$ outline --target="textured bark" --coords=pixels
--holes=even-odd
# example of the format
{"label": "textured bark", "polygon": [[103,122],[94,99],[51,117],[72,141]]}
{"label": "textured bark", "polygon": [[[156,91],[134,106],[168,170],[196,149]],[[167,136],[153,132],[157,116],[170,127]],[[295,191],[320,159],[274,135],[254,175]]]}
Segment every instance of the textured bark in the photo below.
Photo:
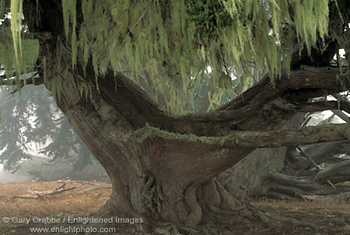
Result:
{"label": "textured bark", "polygon": [[263,131],[234,131],[224,137],[210,137],[212,138],[193,136],[183,135],[179,134],[175,135],[170,135],[167,131],[163,131],[159,129],[150,127],[148,126],[135,132],[133,136],[138,136],[143,139],[154,139],[159,138],[171,142],[179,142],[177,143],[185,142],[205,144],[218,147],[229,148],[258,148],[271,147],[292,146],[296,143],[303,145],[331,141],[338,141],[350,138],[349,134],[350,128],[348,124],[333,124],[335,125],[323,126],[316,126],[318,127],[311,126],[287,130]]}
{"label": "textured bark", "polygon": [[[340,141],[336,142],[332,142],[320,144],[316,144],[309,147],[305,151],[311,158],[315,162],[319,165],[323,163],[334,163],[341,160],[340,159],[332,158],[333,155],[343,153],[350,154],[349,141]],[[299,174],[303,174],[303,171],[307,171],[314,167],[313,163],[304,158],[302,158],[295,148],[289,148],[287,153],[288,157],[289,164],[285,167],[290,169],[290,171],[294,171],[297,169],[299,172]]]}
{"label": "textured bark", "polygon": [[[282,147],[278,148],[264,148],[255,150],[239,162],[219,175],[218,178],[227,190],[229,192],[240,198],[259,197],[267,191],[270,185],[268,179],[274,172],[284,172],[287,160],[287,153],[288,147]],[[291,129],[300,127],[304,120],[304,113],[297,113],[280,129]]]}
{"label": "textured bark", "polygon": [[[290,199],[295,197],[301,199],[310,199],[312,198],[305,195],[336,195],[344,192],[344,188],[337,188],[334,184],[339,182],[343,182],[348,180],[350,171],[349,170],[350,160],[334,164],[320,171],[312,176],[296,176],[288,175],[281,173],[273,173],[269,178],[268,186],[268,190],[260,194],[263,195],[283,199]],[[345,192],[349,189],[345,188]]]}
{"label": "textured bark", "polygon": [[[96,88],[95,76],[92,66],[88,66],[85,74],[78,63],[71,75],[63,79],[61,98],[56,101],[58,105],[66,115],[76,131],[105,169],[111,179],[113,191],[110,199],[98,214],[142,218],[147,229],[158,221],[169,221],[174,223],[195,225],[212,220],[238,220],[249,215],[246,208],[235,198],[225,190],[221,183],[214,177],[233,166],[257,147],[268,146],[251,143],[247,145],[237,145],[232,139],[228,145],[208,144],[211,140],[232,134],[238,131],[250,131],[256,135],[254,142],[259,143],[264,137],[258,132],[279,129],[302,107],[303,112],[313,105],[307,104],[308,99],[322,95],[326,89],[330,95],[347,89],[339,85],[337,78],[338,70],[333,68],[319,68],[305,67],[284,76],[274,84],[270,84],[270,78],[266,77],[236,99],[212,112],[179,116],[172,115],[153,102],[139,87],[123,75],[109,70],[104,77],[100,77]],[[47,75],[49,79],[56,75],[55,65],[58,61],[55,52],[57,36],[64,40],[62,16],[60,3],[53,1],[35,1],[25,0],[24,7],[28,4],[34,6],[38,2],[44,13],[40,17],[41,25],[30,25],[30,30],[37,32],[41,45],[40,55],[47,60]],[[329,127],[325,136],[320,139],[316,134],[310,142],[326,141],[330,138],[345,140],[348,136],[334,130],[340,127]],[[301,144],[313,130],[309,128],[302,138],[298,138],[304,133],[296,131],[287,142],[280,142],[278,146]],[[79,94],[78,77],[82,77],[92,88],[91,99],[83,97]],[[287,108],[276,105],[276,98],[299,104]],[[278,134],[264,141],[274,146],[281,139]],[[61,57],[61,64],[68,64],[71,60],[70,55],[66,54]],[[136,134],[144,129],[146,138]],[[191,136],[196,140],[186,140],[184,134]],[[147,126],[156,131],[150,134]],[[284,131],[286,139],[291,132]]]}
{"label": "textured bark", "polygon": [[[256,194],[275,198],[288,199],[293,199],[297,198],[305,200],[337,200],[341,197],[346,198],[345,194],[349,189],[343,182],[348,181],[350,176],[349,166],[350,162],[347,158],[337,158],[333,155],[340,154],[349,154],[349,141],[340,141],[336,142],[331,142],[323,144],[316,144],[309,146],[304,150],[299,147],[289,147],[285,155],[283,155],[286,159],[284,167],[272,173],[266,180],[263,184],[263,190]],[[331,195],[327,197],[318,195]]]}

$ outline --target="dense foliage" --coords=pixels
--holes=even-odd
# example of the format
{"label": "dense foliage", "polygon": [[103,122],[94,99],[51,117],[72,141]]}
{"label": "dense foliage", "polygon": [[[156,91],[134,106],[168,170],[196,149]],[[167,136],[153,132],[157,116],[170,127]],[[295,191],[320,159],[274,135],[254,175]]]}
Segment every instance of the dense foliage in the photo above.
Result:
{"label": "dense foliage", "polygon": [[[275,0],[243,1],[239,0],[171,1],[158,0],[126,1],[104,1],[82,0],[79,6],[76,0],[62,0],[63,13],[66,38],[59,38],[57,44],[57,77],[46,81],[55,96],[60,93],[62,78],[69,76],[71,69],[76,67],[77,61],[83,65],[83,70],[91,61],[96,75],[96,80],[110,68],[116,71],[125,73],[154,95],[157,100],[163,102],[171,111],[182,112],[185,101],[191,106],[196,95],[185,90],[199,89],[203,81],[203,72],[211,67],[210,86],[220,88],[209,91],[209,99],[215,103],[219,101],[225,90],[231,95],[233,86],[230,80],[236,78],[245,80],[237,84],[248,83],[254,76],[256,66],[269,74],[272,80],[289,71],[292,53],[299,50],[300,54],[305,48],[310,55],[313,47],[324,48],[334,39],[346,50],[349,44],[347,25],[340,32],[338,26],[345,23],[340,12],[346,11],[349,2],[339,0]],[[33,69],[38,53],[38,41],[33,39],[31,32],[26,31],[25,25],[38,24],[35,14],[29,19],[22,20],[20,16],[22,11],[30,11],[39,13],[40,9],[22,9],[22,0],[12,0],[11,5],[11,29],[2,24],[0,50],[8,78],[14,74],[12,68],[16,68],[17,74],[24,74],[28,70]],[[91,90],[90,83],[82,78],[78,83],[82,94],[88,95]],[[68,53],[72,59],[70,68],[60,62],[60,56]],[[41,58],[39,67],[45,70],[45,58]],[[3,12],[9,11],[5,3]],[[333,19],[329,26],[329,16]],[[9,43],[12,36],[13,46]]]}

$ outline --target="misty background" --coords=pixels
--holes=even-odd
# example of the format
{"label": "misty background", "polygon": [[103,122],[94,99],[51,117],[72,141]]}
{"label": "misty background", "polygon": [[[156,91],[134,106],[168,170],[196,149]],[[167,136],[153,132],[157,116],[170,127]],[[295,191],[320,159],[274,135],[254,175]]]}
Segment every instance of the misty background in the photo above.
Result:
{"label": "misty background", "polygon": [[28,85],[17,91],[16,87],[10,87],[4,86],[0,88],[0,183],[19,181],[47,181],[63,179],[88,180],[108,180],[107,174],[75,132],[63,114],[58,108],[50,92],[42,85],[38,86]]}

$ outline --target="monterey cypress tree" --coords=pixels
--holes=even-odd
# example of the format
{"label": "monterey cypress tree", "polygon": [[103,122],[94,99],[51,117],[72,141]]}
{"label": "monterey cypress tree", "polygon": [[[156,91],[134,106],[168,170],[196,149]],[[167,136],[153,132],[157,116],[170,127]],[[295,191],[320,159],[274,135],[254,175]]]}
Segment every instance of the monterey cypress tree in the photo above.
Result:
{"label": "monterey cypress tree", "polygon": [[[142,230],[150,230],[160,221],[194,226],[214,222],[239,222],[243,218],[249,218],[250,211],[236,198],[226,191],[216,176],[237,163],[256,148],[295,145],[349,139],[350,125],[344,124],[286,130],[279,129],[294,113],[343,108],[343,102],[309,102],[312,98],[346,91],[349,87],[348,73],[345,68],[328,64],[340,48],[349,51],[349,4],[347,0],[258,0],[254,1],[225,0],[189,1],[178,0],[102,1],[82,0],[13,0],[10,4],[3,0],[2,11],[4,17],[11,13],[1,26],[0,55],[6,72],[2,82],[19,88],[30,83],[43,83],[52,93],[57,103],[79,135],[106,170],[113,184],[113,192],[110,199],[97,215],[143,218]],[[196,95],[191,92],[199,89],[204,80],[208,83],[209,112],[193,113],[191,109]],[[257,77],[259,81],[239,96],[234,91],[234,81],[246,90]],[[31,71],[37,71],[40,78],[22,79],[24,75]],[[231,95],[232,99],[221,106],[216,106],[223,98]],[[211,68],[210,79],[202,75]]]}

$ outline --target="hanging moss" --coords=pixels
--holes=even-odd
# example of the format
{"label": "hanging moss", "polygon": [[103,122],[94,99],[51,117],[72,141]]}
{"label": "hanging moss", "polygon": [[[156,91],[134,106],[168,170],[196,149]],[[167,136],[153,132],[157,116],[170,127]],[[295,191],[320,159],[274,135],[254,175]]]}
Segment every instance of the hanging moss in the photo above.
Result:
{"label": "hanging moss", "polygon": [[[175,112],[184,112],[181,102],[194,97],[183,91],[191,87],[198,87],[201,82],[200,76],[209,66],[213,69],[209,79],[210,87],[220,87],[208,91],[212,108],[221,101],[223,96],[237,92],[228,80],[223,83],[222,77],[232,76],[235,71],[242,90],[247,89],[251,83],[253,75],[252,68],[258,68],[269,73],[272,82],[283,73],[289,72],[291,56],[297,39],[301,48],[305,45],[310,54],[312,47],[316,45],[318,37],[324,39],[328,33],[329,0],[206,0],[200,1],[188,0],[109,0],[103,1],[81,0],[82,21],[77,29],[77,0],[62,0],[65,36],[70,45],[71,68],[75,68],[76,63],[82,63],[83,67],[87,66],[90,57],[97,78],[106,74],[108,68],[118,71],[129,71],[126,75],[140,84],[147,83],[155,93],[155,97],[161,99],[167,104],[167,108]],[[22,57],[21,24],[22,0],[12,0],[11,5],[11,31],[13,47],[3,43],[0,47],[1,52],[13,50],[13,55],[3,59],[9,72],[14,64],[21,75],[21,68],[28,68],[19,64],[31,64],[36,59],[37,53],[24,61]],[[92,89],[85,82],[79,83],[81,94]],[[53,91],[58,92],[61,82],[51,81]],[[63,68],[56,71],[61,75],[54,79],[61,79]],[[60,55],[62,48],[57,47],[57,55]],[[33,52],[38,49],[33,43]],[[58,60],[57,67],[63,67]]]}
{"label": "hanging moss", "polygon": [[13,42],[14,51],[15,57],[15,61],[17,74],[21,74],[21,69],[20,69],[22,61],[22,55],[21,38],[21,34],[22,18],[21,14],[23,10],[22,5],[22,0],[15,0],[11,1],[11,27]]}
{"label": "hanging moss", "polygon": [[64,21],[64,28],[67,41],[69,37],[69,28],[72,24],[71,37],[72,59],[72,67],[74,68],[76,62],[77,52],[77,48],[76,27],[76,0],[62,0],[62,5]]}
{"label": "hanging moss", "polygon": [[[8,85],[16,85],[18,90],[20,90],[21,86],[20,80],[23,79],[24,84],[26,83],[27,73],[34,71],[34,66],[38,57],[39,49],[39,44],[37,40],[23,38],[22,29],[23,27],[22,22],[23,0],[15,0],[11,1],[10,10],[11,16],[10,21],[11,23],[9,28],[6,22],[2,22],[0,30],[0,55],[1,63],[5,71],[6,77],[5,83]],[[0,8],[1,15],[6,12],[6,6],[4,1],[1,1]],[[0,79],[0,85],[4,85],[4,79]],[[11,78],[15,75],[15,79]]]}

